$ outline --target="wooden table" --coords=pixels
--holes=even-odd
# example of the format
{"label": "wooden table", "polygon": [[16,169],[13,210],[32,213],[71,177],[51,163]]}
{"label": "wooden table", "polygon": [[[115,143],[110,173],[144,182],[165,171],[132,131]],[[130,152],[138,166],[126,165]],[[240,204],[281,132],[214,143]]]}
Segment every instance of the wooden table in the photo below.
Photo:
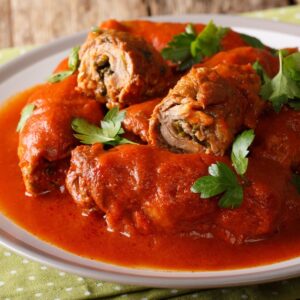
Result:
{"label": "wooden table", "polygon": [[233,13],[257,10],[294,4],[299,0],[0,0],[0,48],[33,44],[40,44],[48,42],[57,37],[67,35],[85,29],[89,28],[104,19],[113,18],[121,19],[162,14],[205,13]]}

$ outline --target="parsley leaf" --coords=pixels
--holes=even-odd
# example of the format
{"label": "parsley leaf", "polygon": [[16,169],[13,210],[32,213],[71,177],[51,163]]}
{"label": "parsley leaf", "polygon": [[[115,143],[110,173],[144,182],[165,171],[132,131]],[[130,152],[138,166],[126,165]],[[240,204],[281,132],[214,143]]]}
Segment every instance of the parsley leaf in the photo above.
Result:
{"label": "parsley leaf", "polygon": [[100,123],[101,127],[95,125],[90,123],[84,119],[78,118],[73,119],[71,126],[76,133],[74,135],[81,143],[86,144],[91,144],[100,143],[109,145],[114,146],[121,144],[136,144],[128,139],[119,136],[124,133],[121,123],[125,117],[125,112],[123,111],[120,112],[118,107],[114,107],[106,114],[104,118]]}
{"label": "parsley leaf", "polygon": [[240,35],[244,42],[245,42],[249,45],[255,48],[257,48],[261,49],[265,48],[265,45],[258,39],[257,38],[246,34],[240,33]]}
{"label": "parsley leaf", "polygon": [[252,66],[252,67],[260,77],[262,85],[263,84],[265,84],[265,83],[270,81],[271,80],[260,63],[257,60]]}
{"label": "parsley leaf", "polygon": [[290,78],[296,81],[300,81],[300,52],[295,52],[297,53],[294,53],[285,57],[284,60],[284,69]]}
{"label": "parsley leaf", "polygon": [[242,175],[244,175],[247,169],[248,165],[248,160],[247,156],[249,153],[248,147],[252,144],[255,136],[253,129],[247,130],[242,132],[235,140],[232,147],[231,158],[232,162],[237,174]]}
{"label": "parsley leaf", "polygon": [[[227,165],[221,162],[218,162],[209,166],[208,171],[209,175],[198,178],[190,189],[194,193],[199,193],[201,198],[210,198],[222,194],[218,204],[221,208],[236,208],[240,206],[243,200],[243,187],[239,182],[238,177]],[[248,149],[255,137],[253,129],[247,130],[241,133],[235,140],[232,147],[231,157],[232,163],[237,174],[244,175],[248,166],[248,160],[247,156],[249,152]]]}
{"label": "parsley leaf", "polygon": [[48,82],[52,83],[56,83],[61,81],[65,79],[70,76],[78,69],[80,61],[79,60],[79,56],[78,51],[79,53],[80,46],[77,46],[72,48],[68,59],[68,66],[69,70],[64,71],[53,74],[48,78]]}
{"label": "parsley leaf", "polygon": [[275,111],[279,112],[284,104],[289,104],[293,108],[299,108],[300,92],[300,83],[297,79],[300,74],[300,57],[298,53],[283,57],[282,51],[278,51],[280,66],[279,71],[275,77],[271,80],[266,81],[262,86],[260,93],[263,98],[271,102]]}
{"label": "parsley leaf", "polygon": [[217,27],[211,20],[203,30],[197,35],[194,27],[192,24],[188,24],[185,29],[185,32],[174,36],[172,40],[168,43],[167,47],[163,49],[161,53],[164,59],[169,60],[177,64],[178,64],[178,70],[183,71],[188,69],[194,64],[199,63],[204,57],[213,55],[219,51],[221,47],[220,43],[225,34],[227,33],[228,29],[221,27]]}
{"label": "parsley leaf", "polygon": [[217,162],[216,164],[212,164],[208,169],[210,176],[205,176],[200,178],[196,180],[191,189],[192,192],[196,193],[200,193],[201,198],[208,198],[224,193],[220,199],[218,203],[220,207],[229,208],[233,208],[238,207],[242,203],[243,197],[243,190],[239,183],[235,174],[227,165],[221,162]]}
{"label": "parsley leaf", "polygon": [[21,116],[16,129],[17,132],[20,132],[23,128],[25,124],[28,119],[32,114],[35,108],[35,105],[33,103],[29,103],[23,108],[21,112]]}

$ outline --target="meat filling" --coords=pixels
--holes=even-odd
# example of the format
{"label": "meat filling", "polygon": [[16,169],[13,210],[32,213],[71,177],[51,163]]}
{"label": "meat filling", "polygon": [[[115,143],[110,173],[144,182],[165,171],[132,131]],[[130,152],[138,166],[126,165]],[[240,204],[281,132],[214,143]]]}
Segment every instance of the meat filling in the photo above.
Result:
{"label": "meat filling", "polygon": [[88,39],[82,46],[79,55],[81,60],[78,77],[78,89],[87,95],[92,96],[102,103],[106,103],[109,108],[117,105],[123,107],[157,96],[165,95],[172,84],[172,74],[170,69],[156,50],[142,38],[134,36],[129,33],[112,30],[106,30],[99,33],[91,33]]}
{"label": "meat filling", "polygon": [[150,144],[168,148],[174,151],[181,152],[199,152],[212,153],[216,155],[223,155],[232,142],[236,133],[237,133],[244,127],[255,127],[257,122],[258,117],[263,109],[265,103],[258,97],[260,82],[259,78],[249,65],[243,66],[234,65],[232,66],[220,64],[213,68],[194,68],[186,75],[181,78],[176,85],[155,109],[151,118],[150,123],[149,134]]}

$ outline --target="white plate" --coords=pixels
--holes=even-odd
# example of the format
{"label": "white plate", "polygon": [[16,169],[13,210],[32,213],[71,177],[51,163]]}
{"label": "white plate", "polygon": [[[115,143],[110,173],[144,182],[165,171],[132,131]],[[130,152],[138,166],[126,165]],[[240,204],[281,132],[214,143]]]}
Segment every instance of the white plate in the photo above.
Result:
{"label": "white plate", "polygon": [[[0,213],[0,243],[20,254],[35,260],[69,272],[92,278],[121,283],[161,287],[203,288],[228,286],[258,283],[292,277],[300,275],[300,257],[274,264],[257,267],[236,270],[199,272],[187,272],[144,270],[117,266],[87,259],[77,256],[53,246],[40,240],[13,223]],[[41,47],[26,54],[5,65],[0,68],[0,103],[13,94],[37,83],[44,81],[58,62],[67,55],[70,48],[81,43],[87,33],[80,33],[69,37],[58,40],[48,45]],[[188,16],[165,16],[152,18],[152,20],[182,22],[201,22],[206,23],[212,19],[220,25],[233,27],[235,30],[253,35],[259,38],[268,45],[276,48],[300,46],[300,26],[283,24],[266,21],[235,16],[205,15],[190,15]]]}

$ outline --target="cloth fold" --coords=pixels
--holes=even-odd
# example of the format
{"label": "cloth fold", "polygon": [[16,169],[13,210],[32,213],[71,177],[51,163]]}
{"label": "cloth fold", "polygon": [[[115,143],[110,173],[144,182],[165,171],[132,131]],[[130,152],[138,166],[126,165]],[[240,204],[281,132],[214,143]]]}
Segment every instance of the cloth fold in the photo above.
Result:
{"label": "cloth fold", "polygon": [[[29,260],[20,256],[5,248],[0,246],[0,299],[7,300],[30,300],[34,299],[57,300],[98,299],[129,300],[152,300],[163,299],[186,300],[194,299],[207,300],[245,300],[249,299],[262,300],[268,299],[287,300],[300,299],[300,278],[296,278],[272,283],[251,286],[215,289],[198,290],[192,289],[165,289],[133,286],[116,284],[85,278],[60,271]],[[248,16],[275,20],[300,24],[300,5],[251,13],[243,14]],[[24,47],[5,49],[0,50],[0,64],[6,62],[15,57],[16,57],[33,47]]]}

